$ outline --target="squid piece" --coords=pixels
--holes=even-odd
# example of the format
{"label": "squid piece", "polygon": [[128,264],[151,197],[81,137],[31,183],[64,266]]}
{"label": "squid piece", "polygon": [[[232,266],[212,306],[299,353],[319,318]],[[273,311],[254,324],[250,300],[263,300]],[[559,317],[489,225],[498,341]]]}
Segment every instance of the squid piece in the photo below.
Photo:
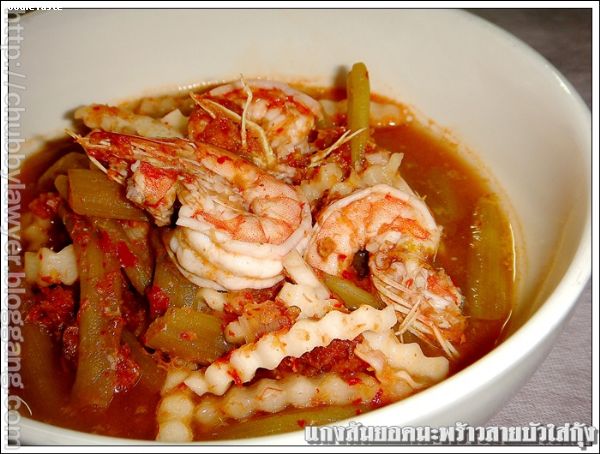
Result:
{"label": "squid piece", "polygon": [[194,408],[194,420],[205,429],[217,426],[228,420],[241,420],[249,418],[258,413],[277,413],[287,408],[309,408],[336,405],[367,404],[372,401],[380,388],[378,381],[373,377],[364,373],[356,374],[349,383],[335,373],[328,373],[313,377],[307,377],[299,375],[291,375],[281,380],[267,379],[262,379],[247,387],[233,387],[222,397],[208,395],[202,397],[199,404]]}
{"label": "squid piece", "polygon": [[331,297],[329,290],[321,283],[312,269],[297,251],[292,251],[284,258],[283,263],[284,268],[287,273],[296,284],[286,282],[283,286],[278,295],[278,299],[284,303],[287,307],[296,307],[300,309],[299,318],[320,318],[335,308],[341,307],[340,303]]}
{"label": "squid piece", "polygon": [[332,372],[310,377],[291,375],[279,380],[267,378],[259,380],[249,386],[239,386],[231,388],[222,396],[204,394],[200,399],[190,394],[190,389],[183,389],[180,384],[195,376],[195,372],[178,369],[170,369],[158,414],[159,440],[179,442],[188,441],[194,425],[198,430],[208,433],[220,426],[235,421],[246,421],[260,413],[275,414],[291,408],[298,409],[323,409],[353,405],[379,405],[399,400],[441,380],[448,375],[448,360],[443,357],[428,358],[424,356],[418,344],[401,344],[391,329],[377,333],[372,331],[364,332],[362,341],[356,346],[356,353],[374,369],[376,377],[363,373],[357,373],[347,380]]}
{"label": "squid piece", "polygon": [[46,287],[55,284],[60,284],[71,285],[77,281],[79,277],[76,255],[73,245],[68,245],[59,252],[54,252],[50,249],[44,247],[37,252],[25,252],[25,272],[27,281],[34,282],[41,287]]}
{"label": "squid piece", "polygon": [[448,375],[449,367],[449,361],[443,357],[426,357],[417,343],[407,344],[401,343],[391,329],[380,333],[369,332],[363,333],[363,340],[357,345],[355,352],[361,359],[369,364],[374,370],[377,378],[380,382],[385,384],[392,394],[397,396],[406,395],[441,381]]}
{"label": "squid piece", "polygon": [[246,383],[253,379],[258,368],[275,369],[287,355],[296,358],[317,347],[325,346],[335,339],[350,340],[369,330],[378,332],[391,328],[396,322],[395,312],[391,306],[380,311],[368,306],[364,306],[349,314],[338,311],[332,311],[319,320],[304,319],[297,322],[285,333],[278,332],[266,334],[254,343],[247,344],[233,351],[228,357],[216,361],[203,372],[195,372],[185,379],[185,384],[200,396],[209,393],[220,395],[224,394],[234,382],[238,384]]}
{"label": "squid piece", "polygon": [[159,425],[156,441],[167,442],[188,442],[193,440],[193,433],[191,423],[193,417],[194,405],[192,398],[193,394],[190,390],[184,389],[178,389],[162,399],[157,410],[157,418]]}
{"label": "squid piece", "polygon": [[[366,374],[356,374],[349,383],[333,372],[310,378],[297,375],[292,375],[282,380],[262,379],[248,387],[233,387],[222,397],[207,395],[199,399],[190,390],[172,386],[163,396],[158,408],[157,417],[159,429],[157,440],[167,442],[191,442],[194,426],[206,433],[228,421],[240,421],[262,412],[273,414],[288,408],[305,409],[314,409],[319,412],[340,406],[352,406],[352,411],[343,413],[339,419],[355,414],[358,404],[369,404],[380,392],[379,382],[373,377]],[[182,369],[171,369],[169,376],[177,381],[187,374]]]}

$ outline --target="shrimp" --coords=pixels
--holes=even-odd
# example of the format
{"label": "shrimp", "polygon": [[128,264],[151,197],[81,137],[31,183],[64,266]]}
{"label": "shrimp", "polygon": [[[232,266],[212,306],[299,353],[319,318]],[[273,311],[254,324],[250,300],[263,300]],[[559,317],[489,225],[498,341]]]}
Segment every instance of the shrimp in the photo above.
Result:
{"label": "shrimp", "polygon": [[76,110],[74,114],[74,118],[82,121],[88,128],[93,129],[98,128],[107,131],[119,133],[137,134],[147,137],[161,137],[165,138],[182,137],[179,131],[163,121],[148,116],[135,114],[121,108],[104,105],[94,104],[82,107]]}
{"label": "shrimp", "polygon": [[280,160],[295,152],[302,154],[310,153],[308,135],[315,127],[318,120],[323,117],[321,104],[306,94],[292,88],[285,83],[263,80],[241,80],[230,84],[219,86],[202,95],[192,95],[198,106],[191,114],[188,126],[189,138],[195,141],[205,142],[222,147],[230,151],[243,150],[251,155],[265,156],[263,162],[272,166],[274,157]]}
{"label": "shrimp", "polygon": [[74,136],[93,162],[113,180],[127,187],[126,196],[153,216],[158,226],[170,225],[176,199],[181,203],[174,231],[166,237],[169,254],[182,273],[190,280],[200,286],[221,290],[233,290],[270,287],[282,279],[283,257],[293,249],[305,247],[312,222],[309,205],[299,191],[272,176],[239,156],[207,144],[195,143],[185,139],[153,139],[93,130],[87,137]]}
{"label": "shrimp", "polygon": [[465,326],[465,318],[461,311],[462,295],[443,270],[435,270],[426,262],[436,252],[440,239],[441,229],[435,222],[424,202],[409,190],[405,191],[383,184],[379,184],[369,188],[357,191],[333,203],[323,211],[311,235],[305,256],[308,264],[329,274],[340,275],[350,267],[355,253],[365,248],[369,253],[369,268],[372,281],[382,300],[396,310],[400,324],[396,334],[401,335],[407,331],[430,343],[441,346],[449,357],[457,357],[458,353],[452,342],[460,342]]}

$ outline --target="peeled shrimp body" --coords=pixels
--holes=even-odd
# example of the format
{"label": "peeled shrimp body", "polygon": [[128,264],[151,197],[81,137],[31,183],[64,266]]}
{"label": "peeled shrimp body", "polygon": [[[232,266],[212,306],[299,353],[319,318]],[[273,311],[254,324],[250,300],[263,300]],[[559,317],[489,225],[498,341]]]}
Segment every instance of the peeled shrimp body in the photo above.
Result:
{"label": "peeled shrimp body", "polygon": [[370,254],[369,267],[372,280],[382,300],[396,309],[400,323],[399,336],[408,331],[429,342],[440,346],[448,356],[453,357],[459,355],[452,343],[460,341],[465,327],[465,319],[461,311],[462,297],[460,292],[443,270],[435,270],[426,262],[437,250],[441,232],[423,201],[413,194],[384,184],[380,184],[353,193],[333,203],[322,212],[310,238],[305,257],[308,264],[329,274],[338,275],[350,267],[355,253],[365,248]]}
{"label": "peeled shrimp body", "polygon": [[174,213],[174,203],[177,198],[181,203],[174,231],[167,240],[168,251],[182,273],[190,280],[200,286],[220,290],[232,290],[270,287],[282,279],[282,259],[291,249],[304,247],[311,227],[310,208],[299,191],[272,176],[239,156],[213,146],[181,139],[150,139],[134,136],[94,131],[85,137],[76,137],[90,158],[114,180],[127,186],[127,197],[152,215],[158,225],[168,225]]}
{"label": "peeled shrimp body", "polygon": [[[253,129],[262,129],[267,144],[255,145],[256,148],[270,147],[279,160],[294,152],[305,154],[309,152],[308,138],[311,131],[315,128],[317,120],[322,118],[322,107],[316,100],[284,83],[265,80],[241,80],[230,84],[219,86],[200,96],[193,96],[199,107],[191,114],[189,125],[189,135],[192,140],[211,143],[233,151],[238,151],[248,145],[252,147],[252,143],[244,144],[246,137],[241,137],[235,130],[240,129],[251,134]],[[246,120],[252,126],[247,130]],[[256,136],[257,142],[262,141]],[[264,154],[270,154],[268,149]]]}

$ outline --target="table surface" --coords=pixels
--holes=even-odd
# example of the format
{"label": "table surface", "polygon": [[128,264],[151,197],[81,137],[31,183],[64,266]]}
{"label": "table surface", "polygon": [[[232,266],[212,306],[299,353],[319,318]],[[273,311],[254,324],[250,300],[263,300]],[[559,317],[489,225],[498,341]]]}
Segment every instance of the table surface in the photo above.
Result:
{"label": "table surface", "polygon": [[[577,422],[592,424],[592,358],[591,353],[592,333],[591,285],[589,281],[578,300],[573,316],[545,361],[522,389],[489,421],[487,425],[526,425],[530,422],[561,424]],[[575,87],[587,105],[591,106],[591,9],[473,9],[469,11],[508,31],[534,48],[556,67]]]}

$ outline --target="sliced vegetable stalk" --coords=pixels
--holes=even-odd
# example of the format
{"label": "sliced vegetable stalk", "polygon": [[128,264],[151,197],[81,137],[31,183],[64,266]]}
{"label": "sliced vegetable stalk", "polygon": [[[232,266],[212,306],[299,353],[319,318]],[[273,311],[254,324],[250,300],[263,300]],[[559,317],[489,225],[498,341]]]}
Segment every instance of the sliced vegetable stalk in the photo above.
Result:
{"label": "sliced vegetable stalk", "polygon": [[62,198],[67,201],[68,201],[69,186],[68,185],[68,178],[66,175],[62,174],[57,176],[54,181],[54,186],[57,191]]}
{"label": "sliced vegetable stalk", "polygon": [[[511,310],[513,274],[513,262],[512,257],[505,255],[504,250],[513,250],[512,245],[513,239],[510,226],[501,210],[497,198],[490,196],[481,197],[477,204],[472,225],[472,242],[469,250],[467,264],[466,313],[472,317],[487,320],[496,320],[506,318]],[[507,243],[512,247],[506,248]]]}
{"label": "sliced vegetable stalk", "polygon": [[385,304],[370,293],[357,286],[352,282],[342,278],[324,273],[323,281],[330,291],[340,298],[347,308],[351,310],[357,309],[363,305],[368,305],[378,309],[383,309]]}
{"label": "sliced vegetable stalk", "polygon": [[137,292],[143,295],[146,290],[150,286],[154,269],[154,258],[152,255],[147,235],[143,235],[148,229],[144,225],[128,227],[129,232],[137,228],[142,230],[142,234],[134,237],[128,235],[120,221],[114,219],[100,218],[94,218],[93,222],[96,227],[107,236],[109,241],[116,252],[121,264],[124,268],[125,273]]}
{"label": "sliced vegetable stalk", "polygon": [[69,204],[72,210],[79,215],[92,216],[104,218],[147,221],[147,217],[141,209],[125,198],[123,187],[117,183],[108,179],[104,174],[98,171],[82,169],[72,169],[68,171],[69,187]]}
{"label": "sliced vegetable stalk", "polygon": [[236,439],[277,434],[300,430],[309,425],[323,425],[350,418],[361,412],[364,406],[352,406],[335,406],[321,407],[306,409],[291,409],[275,414],[257,417],[226,427],[220,427],[218,433],[214,434],[216,439]]}
{"label": "sliced vegetable stalk", "polygon": [[216,317],[188,308],[169,308],[164,316],[157,318],[149,327],[145,336],[145,342],[147,346],[167,353],[174,357],[203,364],[209,364],[224,354],[230,347],[225,341],[221,326],[223,321]]}
{"label": "sliced vegetable stalk", "polygon": [[62,208],[59,212],[72,238],[76,253],[80,280],[80,306],[78,314],[79,328],[78,365],[71,396],[77,404],[106,408],[112,400],[116,383],[116,367],[123,323],[120,316],[121,296],[124,283],[117,257],[112,254],[107,254],[103,251],[97,234],[87,220]]}
{"label": "sliced vegetable stalk", "polygon": [[166,375],[166,371],[160,367],[152,357],[144,348],[135,336],[129,330],[124,330],[122,333],[122,341],[129,346],[132,358],[140,368],[140,377],[138,385],[143,387],[152,392],[157,392],[162,388]]}
{"label": "sliced vegetable stalk", "polygon": [[367,68],[364,63],[360,62],[354,64],[347,78],[347,96],[348,100],[347,121],[349,129],[353,133],[365,128],[365,131],[354,136],[350,141],[352,165],[355,169],[359,169],[362,165],[366,145],[369,138],[370,89],[368,74]]}
{"label": "sliced vegetable stalk", "polygon": [[170,258],[162,242],[159,238],[152,238],[152,244],[155,250],[156,258],[156,264],[151,292],[164,295],[168,298],[168,307],[188,307],[197,308],[205,306],[198,294],[200,288],[184,277]]}
{"label": "sliced vegetable stalk", "polygon": [[427,202],[433,213],[436,221],[442,224],[447,235],[451,234],[448,230],[448,225],[453,222],[461,218],[466,214],[464,206],[453,188],[456,184],[445,169],[438,167],[434,167],[428,173],[428,179],[431,183],[432,192],[428,195]]}
{"label": "sliced vegetable stalk", "polygon": [[21,368],[20,372],[24,387],[25,400],[36,404],[32,410],[41,412],[42,417],[50,416],[56,413],[57,409],[64,405],[68,399],[68,384],[58,366],[57,352],[51,337],[38,326],[26,322],[21,329],[23,340],[20,356],[21,362]]}
{"label": "sliced vegetable stalk", "polygon": [[88,168],[89,160],[85,154],[78,152],[71,152],[61,157],[46,170],[38,180],[38,188],[42,191],[46,191],[50,190],[53,183],[59,175],[66,175],[69,169],[84,169]]}

